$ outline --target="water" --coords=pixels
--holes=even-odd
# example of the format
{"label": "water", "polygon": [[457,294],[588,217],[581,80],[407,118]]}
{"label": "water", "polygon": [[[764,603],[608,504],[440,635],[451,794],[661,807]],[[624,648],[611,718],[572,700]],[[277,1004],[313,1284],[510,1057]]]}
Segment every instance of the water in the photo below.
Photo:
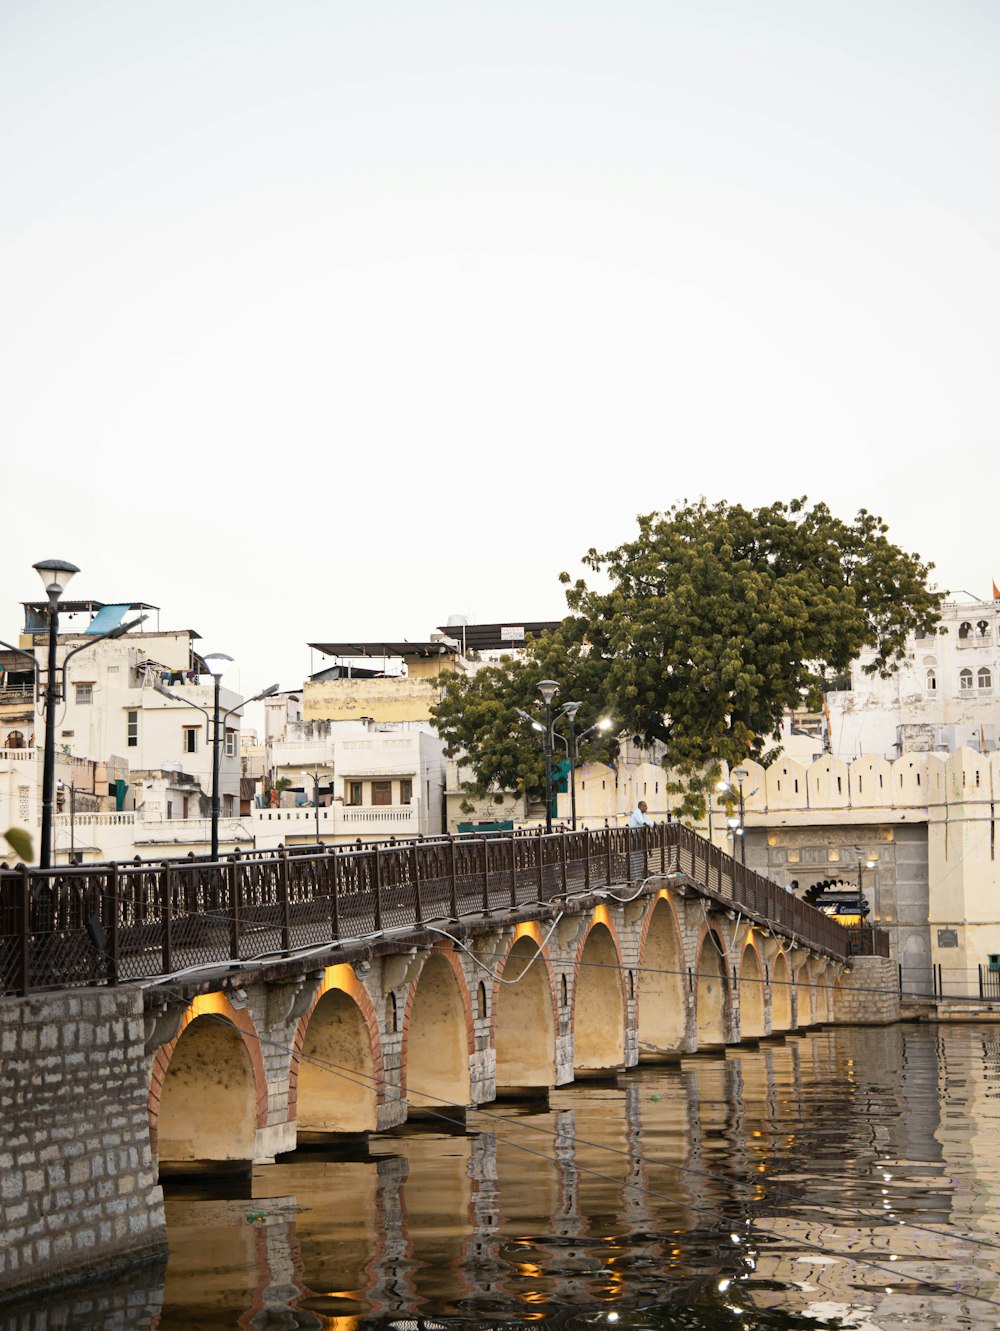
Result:
{"label": "water", "polygon": [[[585,1083],[555,1091],[547,1104],[495,1105],[469,1117],[468,1132],[442,1123],[374,1138],[363,1157],[304,1151],[241,1182],[167,1188],[171,1255],[164,1277],[155,1271],[108,1291],[89,1291],[85,1310],[64,1300],[46,1325],[196,1331],[269,1328],[480,1327],[538,1322],[576,1328],[926,1328],[1000,1327],[1000,1027],[910,1025],[867,1030],[832,1030],[627,1074],[614,1084]],[[0,1331],[23,1325],[0,1314]]]}

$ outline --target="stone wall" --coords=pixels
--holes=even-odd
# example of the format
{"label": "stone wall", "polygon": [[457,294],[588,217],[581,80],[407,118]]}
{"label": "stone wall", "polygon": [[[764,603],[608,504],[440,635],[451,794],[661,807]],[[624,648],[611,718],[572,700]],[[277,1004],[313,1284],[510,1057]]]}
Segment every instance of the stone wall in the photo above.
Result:
{"label": "stone wall", "polygon": [[866,956],[854,957],[834,988],[834,1018],[836,1022],[853,1025],[884,1025],[900,1021],[900,997],[897,962],[887,958]]}
{"label": "stone wall", "polygon": [[136,991],[119,991],[0,1000],[0,1300],[29,1285],[50,1287],[100,1269],[109,1269],[166,1252],[166,1234],[162,1196],[150,1150],[147,1107],[148,1086],[141,996]]}

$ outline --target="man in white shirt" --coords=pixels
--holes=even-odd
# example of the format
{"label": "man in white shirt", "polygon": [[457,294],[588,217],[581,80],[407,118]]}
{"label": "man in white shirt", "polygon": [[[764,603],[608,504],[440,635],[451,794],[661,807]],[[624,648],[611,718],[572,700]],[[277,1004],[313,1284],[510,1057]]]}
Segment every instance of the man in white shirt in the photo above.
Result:
{"label": "man in white shirt", "polygon": [[637,805],[631,816],[629,826],[633,828],[642,827],[654,827],[652,820],[647,815],[647,804],[644,800],[640,800]]}
{"label": "man in white shirt", "polygon": [[[632,845],[630,853],[630,879],[634,882],[640,881],[643,877],[644,867],[644,857],[643,852],[639,847],[643,845],[644,838],[631,837]],[[652,828],[654,824],[647,814],[647,805],[644,800],[640,800],[630,818],[629,825],[630,829]]]}

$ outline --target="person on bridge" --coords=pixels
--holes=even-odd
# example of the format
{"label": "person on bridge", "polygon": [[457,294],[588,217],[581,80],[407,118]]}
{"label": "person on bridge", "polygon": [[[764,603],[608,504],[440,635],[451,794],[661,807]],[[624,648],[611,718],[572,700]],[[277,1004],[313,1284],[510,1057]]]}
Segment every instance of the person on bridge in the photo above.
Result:
{"label": "person on bridge", "polygon": [[[643,850],[638,848],[643,845],[643,836],[635,836],[635,831],[631,829],[630,834],[632,845],[630,852],[630,881],[641,881],[644,873],[644,859]],[[629,829],[653,828],[654,824],[647,814],[647,803],[643,800],[639,800],[630,818]]]}

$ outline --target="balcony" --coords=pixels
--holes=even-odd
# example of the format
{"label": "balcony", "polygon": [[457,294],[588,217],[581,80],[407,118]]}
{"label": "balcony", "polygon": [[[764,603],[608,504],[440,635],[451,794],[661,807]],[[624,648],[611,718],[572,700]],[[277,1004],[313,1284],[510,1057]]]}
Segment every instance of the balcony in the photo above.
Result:
{"label": "balcony", "polygon": [[419,808],[415,801],[412,805],[374,806],[344,806],[339,803],[329,806],[267,809],[254,809],[251,818],[243,821],[252,829],[258,848],[276,845],[287,838],[315,840],[318,820],[319,836],[324,839],[386,838],[394,836],[416,835],[420,830]]}

